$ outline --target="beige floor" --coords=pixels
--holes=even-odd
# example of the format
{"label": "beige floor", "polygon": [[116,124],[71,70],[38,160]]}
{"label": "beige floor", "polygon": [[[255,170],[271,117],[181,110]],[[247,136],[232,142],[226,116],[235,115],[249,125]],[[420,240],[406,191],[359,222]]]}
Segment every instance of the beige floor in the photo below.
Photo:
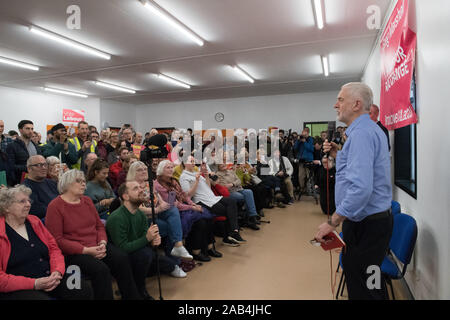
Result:
{"label": "beige floor", "polygon": [[[167,276],[161,276],[162,293],[164,300],[194,300],[199,299],[214,300],[219,299],[224,300],[235,299],[252,300],[263,299],[286,300],[309,299],[317,300],[332,299],[330,267],[330,255],[319,247],[313,247],[309,242],[314,236],[319,224],[326,221],[326,216],[321,213],[320,206],[315,204],[312,198],[302,198],[302,201],[283,209],[276,208],[271,210],[265,209],[265,215],[264,220],[270,220],[270,224],[262,223],[259,231],[244,229],[241,233],[242,237],[249,242],[238,247],[231,247],[223,246],[220,239],[216,238],[217,242],[216,249],[223,253],[224,257],[205,263],[189,272],[187,278],[178,279]],[[155,298],[159,297],[156,276],[147,280],[148,292]],[[338,262],[338,254],[333,252],[333,276]]]}

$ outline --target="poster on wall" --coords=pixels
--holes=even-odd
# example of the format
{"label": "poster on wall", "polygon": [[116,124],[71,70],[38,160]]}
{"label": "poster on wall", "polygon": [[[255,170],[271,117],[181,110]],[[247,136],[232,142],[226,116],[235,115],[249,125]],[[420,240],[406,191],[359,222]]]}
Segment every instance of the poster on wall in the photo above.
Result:
{"label": "poster on wall", "polygon": [[408,18],[409,4],[409,0],[399,0],[390,18],[382,35],[380,47],[381,53],[381,86],[380,109],[380,121],[388,130],[392,130],[407,126],[417,122],[417,117],[410,100],[410,91],[415,63],[416,39],[416,35],[409,27]]}
{"label": "poster on wall", "polygon": [[85,112],[84,110],[70,109],[63,109],[63,120],[62,118],[63,123],[77,123],[81,121],[85,121]]}

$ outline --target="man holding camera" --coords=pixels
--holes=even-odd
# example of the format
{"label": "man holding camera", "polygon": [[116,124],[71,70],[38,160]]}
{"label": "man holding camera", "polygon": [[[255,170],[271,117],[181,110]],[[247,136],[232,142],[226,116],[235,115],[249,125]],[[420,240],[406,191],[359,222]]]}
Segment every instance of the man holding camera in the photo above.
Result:
{"label": "man holding camera", "polygon": [[298,181],[300,189],[301,194],[305,193],[306,181],[306,172],[307,168],[304,167],[304,163],[311,162],[314,160],[314,143],[313,138],[309,136],[309,128],[305,128],[302,132],[298,139],[295,143],[294,148],[294,152],[296,156],[296,163],[297,161],[299,166],[298,169]]}
{"label": "man holding camera", "polygon": [[43,157],[55,156],[61,159],[61,163],[66,163],[69,168],[76,164],[78,160],[78,156],[74,145],[68,141],[66,127],[61,123],[60,123],[52,127],[51,131],[53,136],[51,140],[47,143],[43,145]]}

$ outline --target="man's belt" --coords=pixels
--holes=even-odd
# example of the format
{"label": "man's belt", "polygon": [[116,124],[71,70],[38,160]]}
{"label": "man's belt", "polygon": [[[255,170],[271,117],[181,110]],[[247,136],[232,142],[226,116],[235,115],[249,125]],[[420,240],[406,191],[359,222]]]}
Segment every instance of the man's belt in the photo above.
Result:
{"label": "man's belt", "polygon": [[371,215],[366,217],[365,220],[375,220],[388,217],[391,215],[391,209],[388,209],[388,210],[378,213]]}

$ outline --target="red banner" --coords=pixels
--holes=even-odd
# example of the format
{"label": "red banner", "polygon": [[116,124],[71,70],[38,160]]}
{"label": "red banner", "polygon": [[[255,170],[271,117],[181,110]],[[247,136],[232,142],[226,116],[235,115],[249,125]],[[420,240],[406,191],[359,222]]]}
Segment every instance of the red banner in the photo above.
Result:
{"label": "red banner", "polygon": [[408,20],[408,13],[409,5],[408,0],[399,0],[393,12],[383,33],[380,46],[381,52],[381,86],[380,109],[380,122],[389,130],[394,130],[417,122],[417,117],[410,101],[411,85],[415,63],[416,35],[413,31],[409,29]]}
{"label": "red banner", "polygon": [[70,123],[77,123],[85,120],[85,112],[82,110],[63,109],[63,122]]}

